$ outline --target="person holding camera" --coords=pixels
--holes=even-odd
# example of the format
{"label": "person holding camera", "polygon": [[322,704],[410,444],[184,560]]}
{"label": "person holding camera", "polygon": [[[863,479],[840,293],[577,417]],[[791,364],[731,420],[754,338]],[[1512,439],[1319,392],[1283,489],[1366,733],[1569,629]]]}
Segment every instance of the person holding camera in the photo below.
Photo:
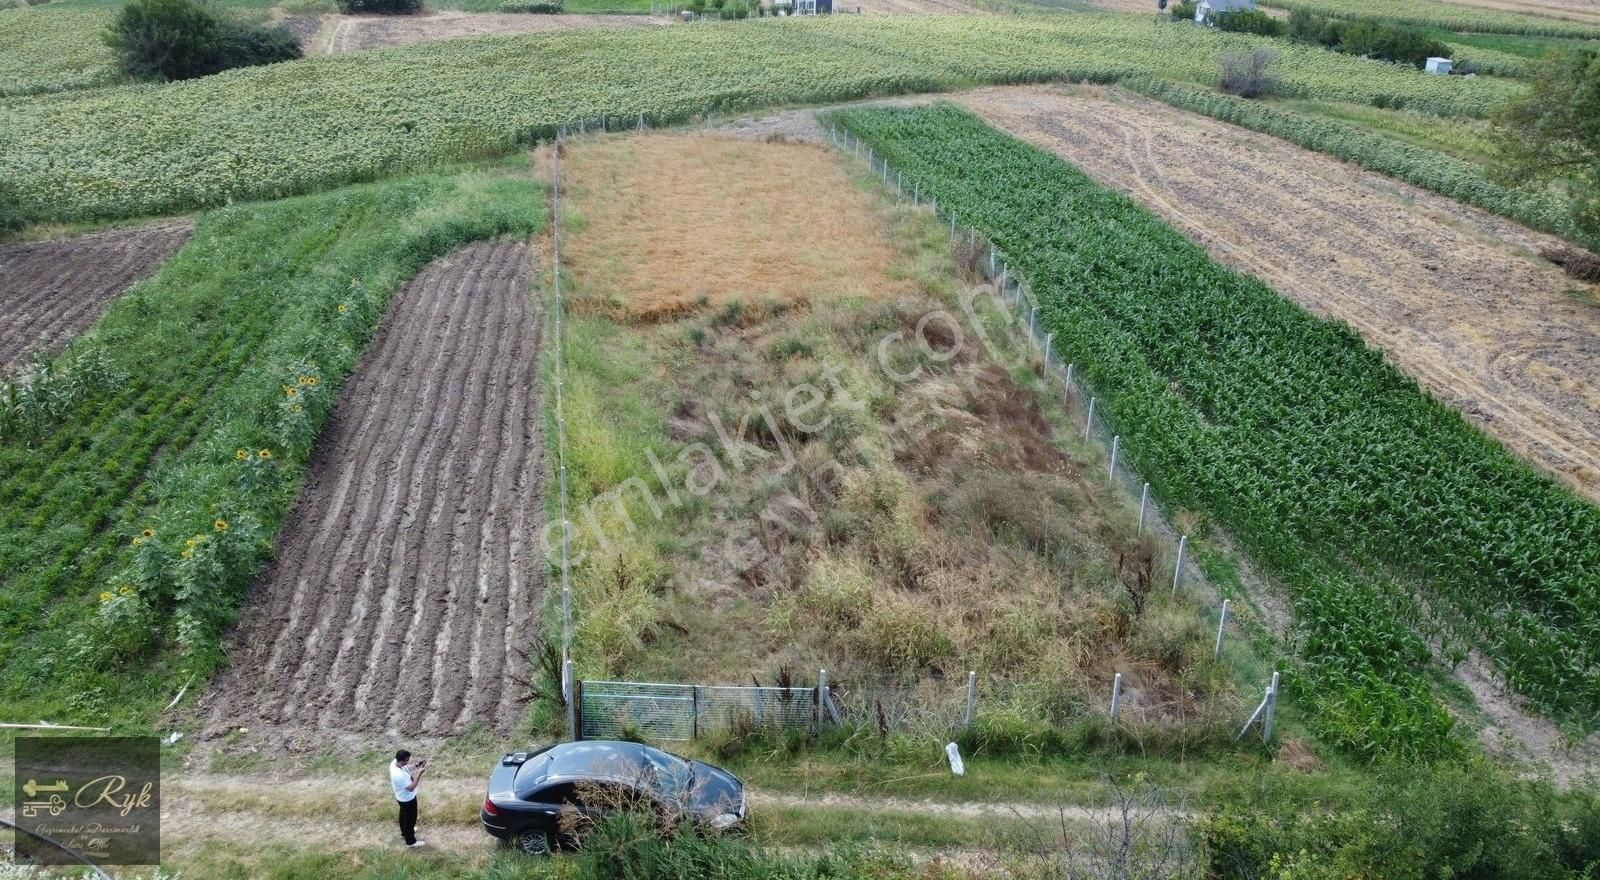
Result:
{"label": "person holding camera", "polygon": [[418,812],[417,791],[421,778],[427,767],[427,761],[421,758],[413,764],[410,751],[403,749],[396,752],[395,759],[390,768],[390,779],[399,810],[398,822],[402,838],[409,849],[425,846],[424,842],[416,838],[415,831]]}

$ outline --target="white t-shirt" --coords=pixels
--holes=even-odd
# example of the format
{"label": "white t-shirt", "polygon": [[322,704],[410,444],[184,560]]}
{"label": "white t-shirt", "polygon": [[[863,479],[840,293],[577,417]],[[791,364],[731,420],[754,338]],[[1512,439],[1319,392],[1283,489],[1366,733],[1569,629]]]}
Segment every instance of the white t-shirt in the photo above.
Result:
{"label": "white t-shirt", "polygon": [[417,792],[408,789],[412,782],[412,777],[408,770],[401,766],[396,762],[392,762],[390,769],[390,777],[396,800],[403,803],[415,800]]}

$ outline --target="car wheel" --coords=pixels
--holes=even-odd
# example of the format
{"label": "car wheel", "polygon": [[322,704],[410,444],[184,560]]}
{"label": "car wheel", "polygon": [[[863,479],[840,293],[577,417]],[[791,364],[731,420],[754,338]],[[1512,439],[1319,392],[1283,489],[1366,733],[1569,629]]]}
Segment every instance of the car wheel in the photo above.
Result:
{"label": "car wheel", "polygon": [[525,854],[539,856],[551,854],[551,845],[549,837],[545,831],[534,829],[520,831],[516,836],[515,841],[516,847]]}

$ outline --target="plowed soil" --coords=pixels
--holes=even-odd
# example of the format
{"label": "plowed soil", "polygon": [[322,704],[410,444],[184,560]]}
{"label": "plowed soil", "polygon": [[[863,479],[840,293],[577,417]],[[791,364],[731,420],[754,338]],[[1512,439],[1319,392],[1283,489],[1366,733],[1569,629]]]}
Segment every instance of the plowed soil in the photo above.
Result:
{"label": "plowed soil", "polygon": [[1426,389],[1525,458],[1589,497],[1600,501],[1600,298],[1536,256],[1538,249],[1558,242],[1493,215],[1278,140],[1112,89],[1031,88],[978,90],[959,99],[993,124],[1063,157],[1099,181],[1137,199],[1222,261],[1263,281],[1313,312],[1346,322]]}
{"label": "plowed soil", "polygon": [[662,26],[668,23],[667,19],[641,15],[568,15],[445,12],[426,16],[340,16],[332,35],[329,53],[334,54],[421,42],[498,34],[512,34],[601,27],[620,28],[644,28]]}
{"label": "plowed soil", "polygon": [[0,375],[24,364],[34,352],[56,349],[91,326],[114,298],[150,273],[185,244],[193,229],[189,223],[166,223],[115,230],[50,241],[0,244]]}
{"label": "plowed soil", "polygon": [[1453,4],[1549,17],[1591,24],[1600,24],[1600,9],[1590,0],[1446,0]]}
{"label": "plowed soil", "polygon": [[543,600],[545,563],[539,548],[543,506],[540,395],[541,308],[530,292],[531,252],[522,242],[475,243],[428,267],[398,293],[356,376],[348,382],[321,436],[295,510],[278,538],[277,563],[256,583],[230,651],[233,666],[206,698],[211,730],[284,724],[300,731],[365,730],[410,735],[459,733],[471,721],[505,732],[517,721],[525,698],[529,667],[525,658]]}

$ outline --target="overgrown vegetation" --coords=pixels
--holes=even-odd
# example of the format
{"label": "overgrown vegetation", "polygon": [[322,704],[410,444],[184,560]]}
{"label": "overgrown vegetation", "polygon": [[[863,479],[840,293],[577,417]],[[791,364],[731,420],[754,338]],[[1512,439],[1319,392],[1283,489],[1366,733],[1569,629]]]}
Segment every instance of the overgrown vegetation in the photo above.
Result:
{"label": "overgrown vegetation", "polygon": [[513,13],[546,14],[558,14],[564,11],[564,5],[563,0],[502,0],[499,7],[499,11]]}
{"label": "overgrown vegetation", "polygon": [[[1002,310],[967,291],[981,247],[962,248],[953,261],[945,231],[926,211],[882,207],[896,247],[883,271],[902,282],[894,295],[844,296],[822,291],[799,302],[764,293],[761,275],[715,280],[748,295],[684,307],[653,302],[654,284],[585,260],[571,293],[567,366],[569,473],[581,525],[573,547],[582,560],[573,575],[579,674],[681,681],[738,682],[798,675],[808,683],[824,665],[856,730],[885,732],[905,719],[959,719],[968,669],[981,671],[985,725],[972,731],[972,747],[988,754],[1057,752],[1079,747],[1202,750],[1226,746],[1241,714],[1228,667],[1212,660],[1212,629],[1194,595],[1171,595],[1172,561],[1153,539],[1135,534],[1135,512],[1105,480],[1100,453],[1075,441],[1058,393],[1042,380],[1028,350],[1009,341]],[[617,165],[574,173],[568,210],[585,210],[584,179],[617,186]],[[623,148],[578,145],[571,165],[603,150],[624,168],[652,166]],[[1120,726],[1102,721],[1111,676],[1125,673]],[[797,267],[827,263],[792,242],[784,250]],[[700,227],[706,219],[683,203],[672,221]],[[809,186],[839,193],[836,180],[808,173]],[[855,209],[836,207],[836,223],[850,222]],[[756,162],[749,145],[735,168]]]}
{"label": "overgrown vegetation", "polygon": [[301,57],[301,52],[293,35],[283,28],[256,26],[220,15],[196,0],[133,0],[121,9],[104,38],[117,55],[122,69],[131,76],[144,79],[181,80],[211,75],[228,69],[276,63]]}
{"label": "overgrown vegetation", "polygon": [[[1262,38],[1183,27],[1159,28],[1120,16],[894,16],[870,21],[854,16],[833,16],[821,21],[785,20],[759,28],[660,28],[552,33],[432,44],[250,69],[171,90],[120,88],[73,95],[9,100],[0,109],[0,145],[24,215],[35,221],[74,221],[167,212],[247,198],[280,197],[449,160],[504,153],[582,119],[587,123],[668,125],[705,113],[959,87],[978,82],[1017,82],[1065,79],[1110,82],[1141,73],[1194,83],[1214,83],[1218,57],[1263,46]],[[1281,47],[1280,93],[1482,116],[1521,90],[1519,85],[1494,78],[1435,77],[1307,47]]]}
{"label": "overgrown vegetation", "polygon": [[122,381],[89,386],[45,430],[0,440],[0,569],[6,573],[0,603],[0,700],[20,717],[117,726],[149,722],[151,703],[165,698],[186,671],[203,678],[219,661],[219,639],[271,548],[271,539],[293,499],[318,429],[395,289],[428,261],[469,240],[536,229],[542,218],[540,192],[531,181],[496,172],[417,177],[287,201],[231,207],[201,217],[194,239],[158,273],[115,303],[77,349],[92,349]]}
{"label": "overgrown vegetation", "polygon": [[1497,120],[1500,136],[1499,178],[1509,183],[1521,185],[1558,181],[1567,187],[1573,226],[1591,239],[1600,238],[1600,51],[1586,49],[1553,56],[1540,66],[1528,96],[1506,107]]}
{"label": "overgrown vegetation", "polygon": [[1444,767],[1419,777],[1378,778],[1365,798],[1331,807],[1298,800],[1287,809],[1281,793],[1266,786],[1251,803],[1212,808],[1196,825],[1208,853],[1212,876],[1341,880],[1352,877],[1379,877],[1407,880],[1447,877],[1477,877],[1509,880],[1587,880],[1600,868],[1600,794],[1591,788],[1559,793],[1543,780],[1518,780],[1480,760],[1461,767]]}
{"label": "overgrown vegetation", "polygon": [[1420,29],[1387,22],[1338,19],[1297,8],[1289,16],[1286,34],[1293,40],[1320,45],[1334,51],[1422,68],[1429,57],[1453,57],[1453,51],[1450,46],[1431,37]]}
{"label": "overgrown vegetation", "polygon": [[995,242],[1029,280],[1064,357],[1076,361],[1098,388],[1133,460],[1172,503],[1211,512],[1292,588],[1300,664],[1291,679],[1321,737],[1359,755],[1431,758],[1458,752],[1452,720],[1431,694],[1431,653],[1423,634],[1482,650],[1514,689],[1559,717],[1590,719],[1600,702],[1593,631],[1600,612],[1600,512],[1515,460],[1369,350],[1352,330],[1311,317],[1255,280],[1226,269],[1127,198],[1105,191],[1063,161],[992,130],[964,110],[941,108],[847,112],[837,116],[914,182]]}

